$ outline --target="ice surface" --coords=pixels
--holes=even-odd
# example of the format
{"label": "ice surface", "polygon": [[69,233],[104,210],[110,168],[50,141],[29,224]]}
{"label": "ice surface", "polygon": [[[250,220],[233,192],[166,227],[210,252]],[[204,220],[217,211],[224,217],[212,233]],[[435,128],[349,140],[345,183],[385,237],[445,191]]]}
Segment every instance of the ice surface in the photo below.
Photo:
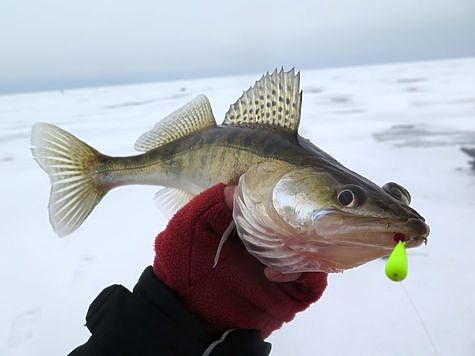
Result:
{"label": "ice surface", "polygon": [[[301,73],[304,96],[300,132],[350,168],[380,184],[395,181],[406,187],[412,195],[414,207],[426,217],[432,231],[427,246],[409,251],[409,274],[403,288],[385,277],[383,260],[329,277],[329,286],[322,299],[270,337],[275,355],[475,355],[475,279],[474,275],[475,177],[468,164],[469,157],[460,151],[460,145],[474,146],[475,118],[475,58],[468,59],[311,71]],[[83,324],[88,305],[103,288],[115,282],[132,288],[143,269],[153,262],[153,238],[164,226],[166,219],[154,206],[152,199],[157,187],[124,187],[108,194],[78,231],[63,239],[57,238],[49,224],[47,212],[49,180],[32,159],[29,149],[29,131],[34,122],[45,121],[59,125],[104,152],[113,155],[133,154],[134,140],[160,119],[201,92],[209,96],[216,117],[220,120],[228,108],[262,73],[246,76],[4,96],[0,96],[0,170],[2,181],[0,188],[1,245],[0,254],[0,355],[64,355],[86,340],[89,334]]]}

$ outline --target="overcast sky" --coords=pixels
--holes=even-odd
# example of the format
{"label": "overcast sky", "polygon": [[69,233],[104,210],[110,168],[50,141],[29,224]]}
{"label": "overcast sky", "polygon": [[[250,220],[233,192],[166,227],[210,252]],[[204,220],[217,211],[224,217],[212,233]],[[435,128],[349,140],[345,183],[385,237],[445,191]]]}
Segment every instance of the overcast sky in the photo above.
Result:
{"label": "overcast sky", "polygon": [[296,67],[300,69],[475,56],[475,0],[364,0],[306,1],[210,0],[206,1],[154,0],[0,0],[0,93],[64,88],[223,75],[267,71],[277,66]]}

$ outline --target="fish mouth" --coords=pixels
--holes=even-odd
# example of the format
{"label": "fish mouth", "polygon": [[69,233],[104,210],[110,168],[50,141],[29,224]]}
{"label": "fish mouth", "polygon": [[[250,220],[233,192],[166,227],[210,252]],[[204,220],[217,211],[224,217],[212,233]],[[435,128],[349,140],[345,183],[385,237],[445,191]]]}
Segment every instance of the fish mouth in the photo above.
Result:
{"label": "fish mouth", "polygon": [[422,243],[427,244],[427,237],[418,235],[412,236],[399,232],[390,232],[383,231],[379,232],[369,232],[365,233],[363,232],[349,233],[331,236],[323,235],[324,240],[335,245],[344,245],[354,247],[367,248],[386,249],[390,252],[398,242],[401,241],[405,243],[408,248],[420,246]]}
{"label": "fish mouth", "polygon": [[395,221],[389,221],[377,218],[365,218],[350,216],[344,216],[330,212],[323,217],[322,220],[316,223],[315,230],[318,236],[329,243],[343,245],[365,248],[387,249],[390,253],[399,240],[405,242],[406,247],[410,248],[420,246],[422,243],[427,244],[427,238],[430,231],[429,227],[422,218],[410,218],[405,220]]}
{"label": "fish mouth", "polygon": [[[303,257],[304,268],[308,271],[312,269],[327,272],[338,272],[359,266],[365,263],[391,254],[398,241],[403,241],[408,248],[416,247],[427,242],[427,237],[429,233],[429,227],[423,220],[411,218],[405,221],[389,222],[379,219],[356,219],[352,216],[344,220],[341,215],[334,219],[327,217],[323,225],[321,221],[313,234],[307,235],[308,239],[305,243],[300,239],[289,238],[286,243],[291,250],[296,251]],[[284,266],[289,271],[295,271],[295,268]]]}

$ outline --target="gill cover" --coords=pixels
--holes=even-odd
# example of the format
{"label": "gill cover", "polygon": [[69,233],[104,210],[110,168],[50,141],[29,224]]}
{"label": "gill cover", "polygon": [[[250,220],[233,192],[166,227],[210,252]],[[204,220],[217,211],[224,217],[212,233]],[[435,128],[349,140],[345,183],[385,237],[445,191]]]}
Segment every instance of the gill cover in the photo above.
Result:
{"label": "gill cover", "polygon": [[[319,201],[317,196],[325,196],[330,189],[326,175],[318,176],[312,168],[304,168],[295,170],[295,166],[281,162],[265,162],[250,168],[245,174],[241,176],[234,197],[234,203],[233,216],[238,234],[249,252],[265,265],[283,273],[314,271],[327,271],[322,264],[322,259],[315,258],[318,254],[319,246],[309,239],[309,233],[315,234],[315,224],[320,214],[324,214],[326,204],[325,200]],[[308,253],[312,254],[313,258],[307,258]]]}

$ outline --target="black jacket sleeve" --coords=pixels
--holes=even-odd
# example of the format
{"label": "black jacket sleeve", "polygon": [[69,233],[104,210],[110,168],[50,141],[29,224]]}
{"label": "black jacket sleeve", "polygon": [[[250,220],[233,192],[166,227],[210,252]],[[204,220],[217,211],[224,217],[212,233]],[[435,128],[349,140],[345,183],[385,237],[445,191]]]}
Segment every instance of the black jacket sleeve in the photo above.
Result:
{"label": "black jacket sleeve", "polygon": [[69,356],[108,356],[135,355],[139,356],[158,355],[188,356],[195,355],[218,356],[222,355],[231,356],[235,355],[266,356],[270,354],[270,344],[263,341],[258,330],[235,330],[227,331],[221,338],[208,335],[202,321],[184,306],[171,290],[154,275],[152,267],[148,267],[143,273],[132,293],[120,285],[113,285],[103,290],[89,307],[86,318],[86,325],[92,334],[88,341],[71,352]]}

